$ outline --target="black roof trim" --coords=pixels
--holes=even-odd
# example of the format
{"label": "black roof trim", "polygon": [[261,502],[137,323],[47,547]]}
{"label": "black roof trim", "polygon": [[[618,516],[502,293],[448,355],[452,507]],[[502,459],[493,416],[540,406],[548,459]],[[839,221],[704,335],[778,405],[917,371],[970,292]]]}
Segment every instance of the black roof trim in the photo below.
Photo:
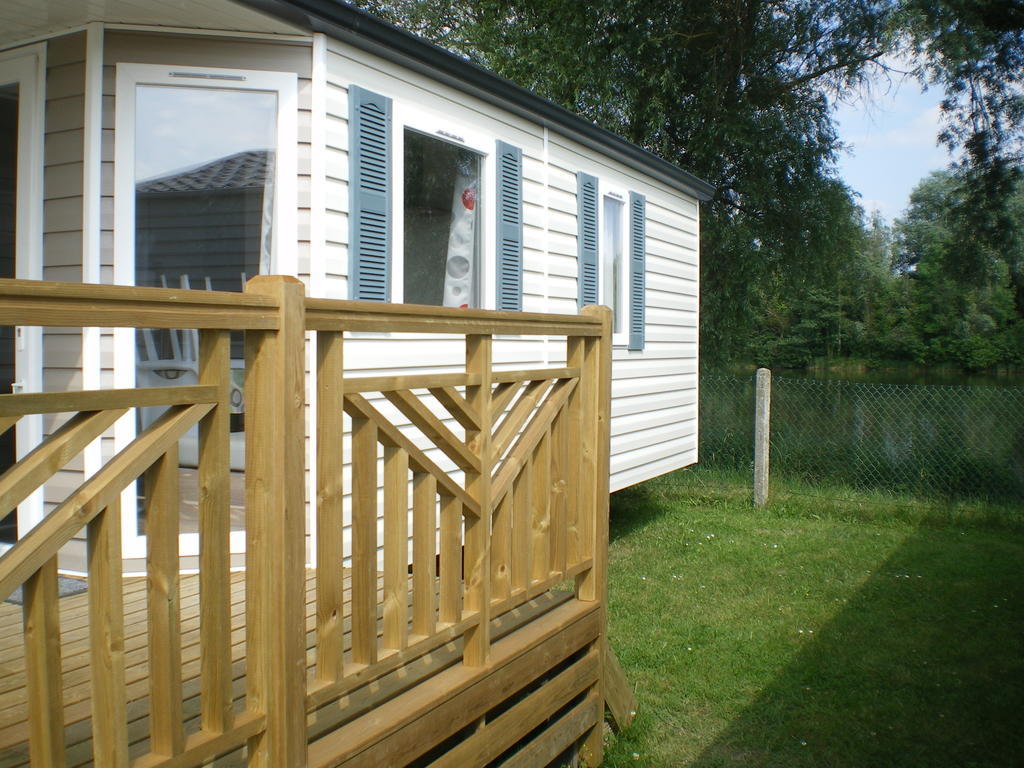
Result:
{"label": "black roof trim", "polygon": [[467,60],[461,58],[432,43],[338,0],[236,0],[244,4],[315,32],[321,32],[400,65],[421,73],[529,120],[552,129],[674,188],[706,201],[711,198],[715,190],[713,186],[674,165],[532,92]]}

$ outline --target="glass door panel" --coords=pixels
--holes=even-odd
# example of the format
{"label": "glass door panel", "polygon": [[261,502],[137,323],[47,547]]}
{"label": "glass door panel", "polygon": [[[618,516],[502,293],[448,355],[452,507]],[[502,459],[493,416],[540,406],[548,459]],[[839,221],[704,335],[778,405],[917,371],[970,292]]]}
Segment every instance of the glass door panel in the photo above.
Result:
{"label": "glass door panel", "polygon": [[[135,88],[134,226],[135,284],[201,290],[241,291],[248,278],[270,269],[277,132],[277,93],[221,88],[138,84]],[[143,330],[136,333],[136,386],[146,387],[196,384],[198,372],[198,330]],[[232,529],[242,530],[244,452],[242,382],[244,352],[241,332],[232,336],[233,428],[231,449],[232,483]],[[182,534],[198,532],[198,427],[180,441]],[[146,428],[164,409],[150,408],[141,411],[137,428]],[[139,535],[144,534],[145,522],[139,505]]]}

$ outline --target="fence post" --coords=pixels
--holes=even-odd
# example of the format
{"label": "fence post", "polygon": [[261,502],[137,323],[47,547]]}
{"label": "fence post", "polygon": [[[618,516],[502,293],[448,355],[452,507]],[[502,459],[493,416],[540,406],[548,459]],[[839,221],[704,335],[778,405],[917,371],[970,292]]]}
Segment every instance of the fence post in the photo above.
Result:
{"label": "fence post", "polygon": [[754,487],[753,494],[755,506],[763,506],[767,502],[769,490],[769,459],[770,427],[771,371],[766,368],[758,368],[756,374],[755,411],[754,450]]}
{"label": "fence post", "polygon": [[247,282],[246,292],[272,297],[278,302],[278,329],[246,332],[246,543],[247,707],[266,714],[265,730],[249,741],[250,765],[262,768],[300,768],[306,765],[305,698],[305,515],[304,492],[304,285],[296,279],[284,276],[258,276]]}

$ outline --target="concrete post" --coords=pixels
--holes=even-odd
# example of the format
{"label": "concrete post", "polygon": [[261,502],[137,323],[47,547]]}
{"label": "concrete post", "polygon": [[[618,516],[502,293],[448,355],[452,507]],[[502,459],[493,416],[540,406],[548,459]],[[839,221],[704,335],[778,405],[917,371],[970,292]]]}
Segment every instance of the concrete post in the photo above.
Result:
{"label": "concrete post", "polygon": [[759,368],[756,373],[754,452],[754,487],[753,494],[755,506],[763,506],[767,502],[769,490],[769,452],[770,430],[771,373],[768,368]]}

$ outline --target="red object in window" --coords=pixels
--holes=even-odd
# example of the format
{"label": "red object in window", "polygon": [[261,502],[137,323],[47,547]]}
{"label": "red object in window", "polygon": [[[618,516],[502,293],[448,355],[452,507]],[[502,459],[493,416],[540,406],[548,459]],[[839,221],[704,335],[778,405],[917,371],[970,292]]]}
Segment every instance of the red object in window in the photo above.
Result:
{"label": "red object in window", "polygon": [[467,210],[474,210],[476,202],[476,191],[475,186],[470,186],[464,190],[461,196],[462,203]]}

